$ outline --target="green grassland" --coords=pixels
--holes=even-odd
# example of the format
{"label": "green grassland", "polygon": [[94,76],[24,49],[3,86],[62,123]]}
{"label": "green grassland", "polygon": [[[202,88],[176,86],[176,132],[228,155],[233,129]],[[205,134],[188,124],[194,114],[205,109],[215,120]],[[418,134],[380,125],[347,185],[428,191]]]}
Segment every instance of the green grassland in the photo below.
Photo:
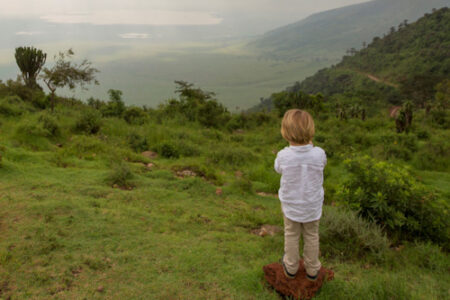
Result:
{"label": "green grassland", "polygon": [[[33,108],[29,103],[10,96],[0,100],[1,121],[0,126],[0,299],[279,299],[278,295],[264,284],[262,266],[279,260],[283,252],[283,232],[263,237],[251,233],[264,224],[283,226],[280,204],[276,194],[280,178],[273,170],[274,153],[286,145],[279,133],[280,118],[275,114],[234,115],[229,122],[246,119],[240,126],[207,128],[196,122],[190,122],[178,114],[165,115],[163,109],[146,111],[143,123],[133,125],[118,117],[101,117],[97,134],[81,133],[77,124],[93,109],[79,102],[59,102],[53,114]],[[337,191],[351,175],[342,162],[356,154],[368,154],[380,161],[409,166],[414,176],[448,203],[449,191],[448,153],[437,154],[425,146],[437,140],[449,141],[449,131],[435,125],[419,110],[411,133],[407,136],[415,146],[410,150],[397,144],[394,122],[381,110],[364,121],[356,119],[338,121],[332,111],[314,114],[317,125],[316,143],[327,151],[329,162],[325,172],[326,203],[321,224],[321,258],[324,265],[336,271],[335,280],[324,285],[316,299],[446,299],[450,288],[448,253],[435,244],[425,241],[390,240],[379,226],[358,217],[355,212],[347,210]],[[158,158],[147,158],[140,154],[145,150],[157,151]],[[190,170],[194,176],[180,176],[182,170]],[[425,166],[417,160],[430,159]]]}

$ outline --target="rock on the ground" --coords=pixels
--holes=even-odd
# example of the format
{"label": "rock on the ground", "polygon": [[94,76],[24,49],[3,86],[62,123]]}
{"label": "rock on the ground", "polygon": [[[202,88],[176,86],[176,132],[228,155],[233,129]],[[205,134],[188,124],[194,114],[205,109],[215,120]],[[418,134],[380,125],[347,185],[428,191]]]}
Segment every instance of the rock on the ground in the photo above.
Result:
{"label": "rock on the ground", "polygon": [[274,225],[270,225],[266,224],[267,225],[263,225],[259,228],[252,230],[251,233],[258,235],[262,237],[269,235],[272,236],[276,235],[278,233],[283,231],[282,227]]}
{"label": "rock on the ground", "polygon": [[318,279],[314,282],[307,280],[303,259],[299,263],[299,269],[294,279],[288,279],[284,274],[282,265],[279,263],[273,263],[263,267],[265,278],[269,285],[273,288],[280,294],[285,297],[296,299],[310,299],[314,297],[325,281],[331,281],[334,277],[334,271],[322,267],[320,270]]}

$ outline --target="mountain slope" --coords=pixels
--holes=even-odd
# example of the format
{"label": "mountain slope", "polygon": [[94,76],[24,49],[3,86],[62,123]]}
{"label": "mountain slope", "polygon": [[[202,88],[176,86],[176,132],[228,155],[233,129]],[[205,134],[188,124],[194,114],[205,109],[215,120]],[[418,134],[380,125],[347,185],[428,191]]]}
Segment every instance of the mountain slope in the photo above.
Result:
{"label": "mountain slope", "polygon": [[[366,47],[358,51],[354,50],[344,56],[341,62],[334,66],[320,70],[312,76],[286,89],[287,91],[296,92],[300,91],[310,94],[322,93],[326,96],[343,95],[347,98],[373,104],[378,101],[398,104],[405,100],[411,100],[421,106],[434,97],[438,83],[447,82],[450,77],[450,8],[443,8],[427,15],[412,24],[401,24],[398,29],[392,28],[390,33],[381,39],[377,37]],[[269,97],[252,110],[272,109],[272,101]]]}
{"label": "mountain slope", "polygon": [[430,11],[434,8],[439,8],[450,5],[450,0],[373,0],[373,1],[332,10],[316,14],[296,23],[268,32],[261,38],[249,45],[267,55],[285,58],[299,58],[306,57],[315,59],[332,58],[338,59],[348,48],[359,48],[365,41],[369,41],[373,37],[387,32],[391,26],[395,26],[406,19],[412,22],[416,20],[425,13]]}

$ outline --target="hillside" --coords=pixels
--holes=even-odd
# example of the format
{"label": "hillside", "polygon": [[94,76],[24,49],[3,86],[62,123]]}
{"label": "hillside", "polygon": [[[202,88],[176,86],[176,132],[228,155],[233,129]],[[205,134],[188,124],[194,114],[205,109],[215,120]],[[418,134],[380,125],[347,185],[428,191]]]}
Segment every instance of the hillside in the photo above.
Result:
{"label": "hillside", "polygon": [[[392,27],[389,33],[382,38],[376,37],[364,48],[360,50],[351,49],[337,65],[326,68],[286,89],[287,91],[296,92],[301,91],[308,94],[321,93],[326,96],[345,96],[350,102],[352,97],[369,105],[384,104],[399,104],[406,100],[410,100],[419,105],[423,105],[434,98],[438,84],[449,78],[450,70],[450,21],[450,10],[446,7],[431,13],[427,14],[414,23],[402,23],[397,27]],[[268,98],[251,110],[272,109],[271,99]]]}
{"label": "hillside", "polygon": [[364,42],[368,42],[374,37],[387,32],[391,26],[395,26],[406,19],[412,23],[425,13],[430,11],[434,8],[441,8],[450,4],[449,0],[375,0],[368,2],[332,10],[316,14],[298,22],[269,32],[254,42],[250,46],[270,57],[287,58],[307,58],[313,60],[330,59],[337,60],[348,48],[360,48]]}

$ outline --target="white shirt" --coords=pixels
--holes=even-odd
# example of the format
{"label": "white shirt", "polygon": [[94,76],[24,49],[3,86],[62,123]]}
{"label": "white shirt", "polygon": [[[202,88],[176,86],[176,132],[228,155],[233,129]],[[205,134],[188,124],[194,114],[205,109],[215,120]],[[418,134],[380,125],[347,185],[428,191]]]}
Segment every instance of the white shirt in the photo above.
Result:
{"label": "white shirt", "polygon": [[280,183],[279,196],[282,206],[282,211],[287,218],[293,221],[302,223],[315,221],[320,219],[322,212],[322,207],[324,198],[323,181],[323,171],[327,161],[325,151],[319,147],[315,147],[311,144],[302,146],[289,146],[278,152],[275,162],[275,170],[282,175]]}

